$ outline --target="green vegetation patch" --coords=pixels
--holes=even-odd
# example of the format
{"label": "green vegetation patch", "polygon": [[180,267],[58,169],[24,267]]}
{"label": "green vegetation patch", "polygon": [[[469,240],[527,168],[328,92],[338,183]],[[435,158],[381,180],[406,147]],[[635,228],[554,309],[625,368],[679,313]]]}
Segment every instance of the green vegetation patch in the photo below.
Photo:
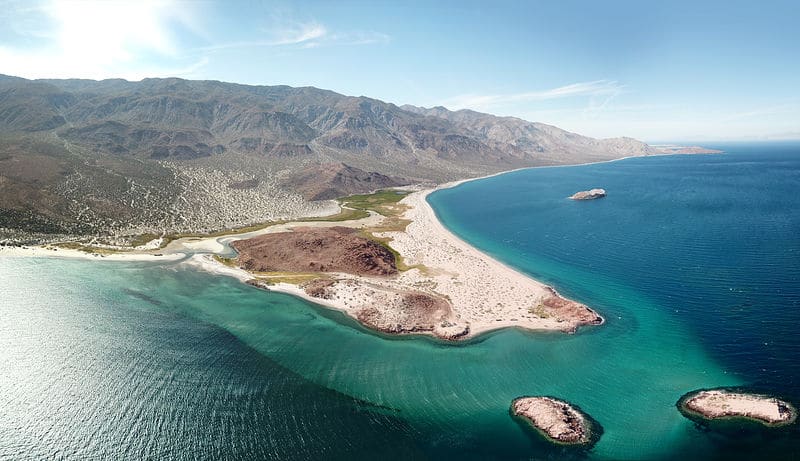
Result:
{"label": "green vegetation patch", "polygon": [[220,256],[215,254],[213,257],[217,262],[219,262],[224,265],[229,267],[236,268],[238,267],[236,258],[228,258]]}
{"label": "green vegetation patch", "polygon": [[369,215],[368,211],[342,208],[340,212],[334,215],[321,217],[302,218],[301,221],[312,222],[338,222],[362,219],[368,217]]}
{"label": "green vegetation patch", "polygon": [[550,316],[545,307],[543,303],[539,303],[535,306],[529,308],[529,312],[539,318],[549,318]]}
{"label": "green vegetation patch", "polygon": [[340,199],[340,204],[355,210],[367,211],[372,210],[386,217],[398,216],[407,208],[397,203],[411,192],[392,189],[388,189],[375,192],[371,194],[355,195]]}
{"label": "green vegetation patch", "polygon": [[411,192],[392,189],[387,189],[370,194],[354,195],[339,200],[341,205],[363,213],[367,217],[369,211],[373,211],[381,215],[385,218],[380,224],[360,230],[359,235],[381,244],[394,255],[397,268],[401,271],[405,271],[415,268],[424,271],[426,267],[419,265],[407,265],[402,256],[390,244],[392,239],[388,237],[379,237],[374,234],[389,232],[403,232],[411,221],[400,217],[408,209],[407,205],[398,203]]}

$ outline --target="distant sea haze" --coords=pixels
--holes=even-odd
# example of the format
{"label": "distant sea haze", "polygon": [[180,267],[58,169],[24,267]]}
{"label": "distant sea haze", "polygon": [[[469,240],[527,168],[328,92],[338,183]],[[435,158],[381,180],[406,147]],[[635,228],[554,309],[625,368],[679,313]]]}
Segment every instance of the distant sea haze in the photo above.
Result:
{"label": "distant sea haze", "polygon": [[[129,263],[0,257],[0,370],[0,409],[0,459],[146,459],[628,459],[800,459],[800,434],[796,425],[774,431],[732,422],[731,433],[701,431],[674,407],[684,393],[705,387],[738,386],[800,402],[800,338],[795,331],[800,321],[800,210],[794,189],[800,182],[800,145],[789,143],[723,145],[726,154],[637,158],[602,164],[522,170],[432,193],[429,199],[443,223],[468,242],[599,311],[608,323],[570,335],[503,330],[456,347],[425,338],[387,338],[365,330],[345,316],[286,295],[261,291],[228,278],[198,272],[178,262]],[[510,401],[522,395],[550,395],[574,403],[604,427],[604,434],[589,453],[551,445],[510,419]],[[606,189],[607,198],[589,201],[568,200],[571,194],[596,187]]]}

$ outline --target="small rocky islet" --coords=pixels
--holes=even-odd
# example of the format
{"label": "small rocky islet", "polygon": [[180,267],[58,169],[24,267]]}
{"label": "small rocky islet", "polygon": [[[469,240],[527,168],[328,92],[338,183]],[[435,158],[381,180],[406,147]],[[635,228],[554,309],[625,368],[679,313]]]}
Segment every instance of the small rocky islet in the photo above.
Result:
{"label": "small rocky islet", "polygon": [[686,394],[678,401],[677,406],[681,413],[688,418],[693,419],[699,418],[703,420],[740,419],[754,421],[770,427],[786,426],[796,421],[798,413],[796,408],[790,403],[771,396],[742,392],[725,388],[692,391]]}
{"label": "small rocky islet", "polygon": [[593,188],[593,189],[582,191],[577,192],[568,198],[572,200],[592,200],[602,198],[606,196],[607,194],[605,190],[601,188]]}
{"label": "small rocky islet", "polygon": [[551,397],[543,396],[530,397],[520,397],[512,401],[510,412],[512,416],[532,427],[549,441],[556,444],[562,445],[591,447],[598,439],[603,430],[590,417],[568,402]]}

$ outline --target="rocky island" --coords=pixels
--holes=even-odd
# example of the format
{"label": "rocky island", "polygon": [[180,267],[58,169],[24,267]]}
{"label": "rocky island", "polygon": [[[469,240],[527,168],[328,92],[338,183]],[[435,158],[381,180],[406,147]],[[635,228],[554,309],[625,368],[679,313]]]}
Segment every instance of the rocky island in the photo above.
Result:
{"label": "rocky island", "polygon": [[678,401],[678,407],[683,415],[694,419],[698,417],[708,420],[741,418],[758,422],[767,426],[783,426],[793,423],[797,417],[797,410],[789,403],[770,396],[738,392],[726,389],[713,389],[689,392]]}
{"label": "rocky island", "polygon": [[601,198],[606,196],[606,190],[599,188],[595,188],[589,190],[577,192],[568,198],[575,200],[591,200]]}
{"label": "rocky island", "polygon": [[551,442],[564,445],[581,445],[588,446],[593,444],[599,439],[602,429],[585,414],[567,402],[550,397],[519,397],[512,402],[510,410],[512,416],[530,425]]}

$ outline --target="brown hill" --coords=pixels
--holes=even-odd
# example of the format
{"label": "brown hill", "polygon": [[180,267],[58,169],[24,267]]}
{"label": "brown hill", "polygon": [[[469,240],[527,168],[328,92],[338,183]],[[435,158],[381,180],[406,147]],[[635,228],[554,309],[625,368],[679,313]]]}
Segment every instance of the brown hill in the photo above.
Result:
{"label": "brown hill", "polygon": [[286,271],[291,272],[342,272],[351,274],[380,276],[396,274],[397,270],[394,255],[385,247],[371,240],[358,236],[354,229],[339,226],[327,228],[297,228],[292,232],[266,234],[246,240],[235,241],[233,245],[239,254],[238,262],[241,267],[250,271],[261,272]]}
{"label": "brown hill", "polygon": [[283,184],[289,188],[298,191],[308,200],[325,200],[360,193],[368,193],[376,190],[394,187],[412,183],[404,178],[393,177],[374,172],[369,172],[341,163],[331,163],[329,164],[311,164],[284,181]]}

